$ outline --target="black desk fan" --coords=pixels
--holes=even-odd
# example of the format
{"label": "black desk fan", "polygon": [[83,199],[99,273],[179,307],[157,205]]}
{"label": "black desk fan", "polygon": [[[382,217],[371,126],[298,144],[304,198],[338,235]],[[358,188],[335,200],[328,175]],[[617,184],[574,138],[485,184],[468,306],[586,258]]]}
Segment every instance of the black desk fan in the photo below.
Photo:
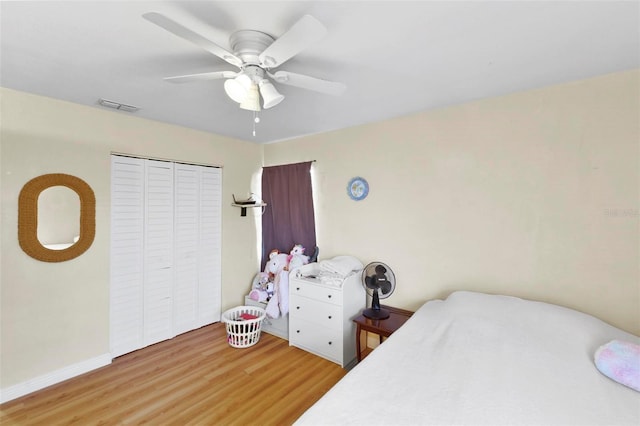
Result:
{"label": "black desk fan", "polygon": [[363,315],[368,318],[373,319],[384,319],[390,316],[389,311],[380,307],[380,300],[389,297],[393,292],[395,288],[395,275],[389,266],[381,262],[371,262],[363,269],[362,276],[362,283],[368,295],[372,297],[371,307],[364,310]]}

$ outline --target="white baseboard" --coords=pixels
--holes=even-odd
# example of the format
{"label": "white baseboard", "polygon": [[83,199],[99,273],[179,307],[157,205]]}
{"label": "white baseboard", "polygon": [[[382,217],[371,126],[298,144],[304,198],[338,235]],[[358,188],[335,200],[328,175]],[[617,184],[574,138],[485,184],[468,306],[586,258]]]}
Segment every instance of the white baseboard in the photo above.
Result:
{"label": "white baseboard", "polygon": [[104,366],[110,364],[112,361],[111,355],[108,353],[100,356],[83,361],[26,381],[6,388],[0,389],[0,403],[4,403],[36,391],[74,377]]}

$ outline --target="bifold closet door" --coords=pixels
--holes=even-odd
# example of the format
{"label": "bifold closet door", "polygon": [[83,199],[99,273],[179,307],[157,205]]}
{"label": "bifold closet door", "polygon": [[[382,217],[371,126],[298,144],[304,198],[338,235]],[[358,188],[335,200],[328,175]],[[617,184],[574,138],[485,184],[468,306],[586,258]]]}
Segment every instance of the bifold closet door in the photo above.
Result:
{"label": "bifold closet door", "polygon": [[200,171],[200,201],[199,205],[200,213],[200,224],[198,260],[199,264],[198,272],[199,276],[199,289],[197,297],[198,304],[197,327],[201,327],[221,320],[221,261],[222,255],[221,251],[222,207],[222,168],[202,167]]}
{"label": "bifold closet door", "polygon": [[220,320],[220,287],[221,275],[220,271],[221,245],[221,172],[219,168],[179,164],[175,164],[175,233],[174,270],[175,275],[174,290],[174,333],[179,334]]}
{"label": "bifold closet door", "polygon": [[168,339],[175,336],[172,326],[174,272],[173,268],[174,252],[174,163],[165,161],[145,160],[145,215],[144,238],[144,324],[143,328],[144,332],[143,344],[147,346]]}
{"label": "bifold closet door", "polygon": [[110,335],[111,355],[115,357],[143,347],[144,303],[144,250],[145,196],[145,160],[118,156],[111,156],[111,214],[110,285]]}
{"label": "bifold closet door", "polygon": [[111,342],[112,356],[117,356],[172,337],[176,335],[220,320],[221,270],[221,169],[217,168],[117,156],[113,155],[112,160],[111,304]]}

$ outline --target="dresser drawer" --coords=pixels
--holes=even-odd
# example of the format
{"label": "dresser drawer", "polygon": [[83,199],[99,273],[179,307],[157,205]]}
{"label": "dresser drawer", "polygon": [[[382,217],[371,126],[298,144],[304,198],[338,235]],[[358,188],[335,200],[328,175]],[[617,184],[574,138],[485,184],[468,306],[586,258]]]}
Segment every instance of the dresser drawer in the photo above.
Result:
{"label": "dresser drawer", "polygon": [[338,305],[342,305],[342,293],[341,289],[318,286],[304,281],[292,280],[290,287],[290,295],[297,295],[321,301]]}
{"label": "dresser drawer", "polygon": [[289,309],[290,315],[300,318],[319,325],[325,327],[338,331],[342,330],[343,322],[342,307],[338,305],[327,303],[301,296],[293,295],[290,300]]}
{"label": "dresser drawer", "polygon": [[326,328],[305,320],[293,317],[290,320],[290,344],[294,345],[322,356],[338,363],[342,363],[343,340],[341,332]]}

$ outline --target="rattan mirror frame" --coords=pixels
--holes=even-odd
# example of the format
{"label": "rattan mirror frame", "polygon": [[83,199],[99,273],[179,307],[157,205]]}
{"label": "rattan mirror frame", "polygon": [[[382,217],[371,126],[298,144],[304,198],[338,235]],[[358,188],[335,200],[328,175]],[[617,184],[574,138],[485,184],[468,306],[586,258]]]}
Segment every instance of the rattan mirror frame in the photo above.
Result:
{"label": "rattan mirror frame", "polygon": [[[91,246],[95,236],[95,194],[89,185],[81,179],[71,175],[57,173],[41,175],[31,180],[24,185],[19,195],[18,208],[18,237],[20,246],[25,253],[38,260],[46,262],[61,262],[73,259],[81,255]],[[41,244],[37,236],[38,214],[38,198],[42,191],[54,186],[64,186],[76,192],[80,200],[80,232],[78,241],[70,247],[60,250],[48,249]]]}

